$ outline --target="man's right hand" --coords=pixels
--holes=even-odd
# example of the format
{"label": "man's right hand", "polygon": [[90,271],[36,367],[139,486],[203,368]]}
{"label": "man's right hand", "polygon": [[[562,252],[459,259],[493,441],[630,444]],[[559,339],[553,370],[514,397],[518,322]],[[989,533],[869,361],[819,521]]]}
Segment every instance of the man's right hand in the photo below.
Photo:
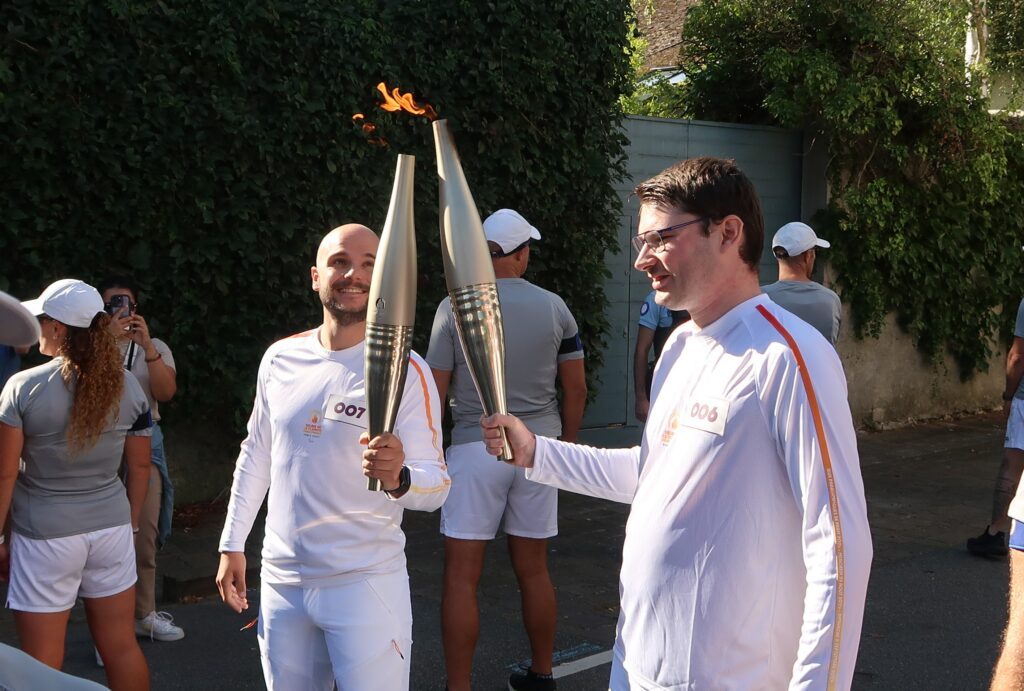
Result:
{"label": "man's right hand", "polygon": [[130,334],[130,330],[132,315],[128,313],[127,308],[117,314],[111,317],[108,328],[116,341],[124,338]]}
{"label": "man's right hand", "polygon": [[246,584],[245,585],[246,558],[243,552],[222,552],[216,581],[217,586],[223,601],[229,605],[236,613],[240,613],[248,608]]}
{"label": "man's right hand", "polygon": [[513,453],[511,464],[520,467],[533,468],[536,438],[519,419],[511,415],[495,414],[489,417],[481,417],[481,424],[485,445],[488,453],[495,456],[500,456],[502,452],[502,442],[500,428],[504,428],[508,441]]}
{"label": "man's right hand", "polygon": [[635,416],[638,421],[642,422],[646,422],[649,414],[649,400],[645,397],[637,396],[635,400]]}

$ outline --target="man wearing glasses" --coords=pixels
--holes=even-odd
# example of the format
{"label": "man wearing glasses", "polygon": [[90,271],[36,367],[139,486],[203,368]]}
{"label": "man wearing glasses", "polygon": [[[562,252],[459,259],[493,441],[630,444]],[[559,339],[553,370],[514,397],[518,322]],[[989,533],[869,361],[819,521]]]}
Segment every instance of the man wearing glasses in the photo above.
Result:
{"label": "man wearing glasses", "polygon": [[757,268],[763,245],[763,220],[758,197],[749,179],[730,161],[707,157],[685,160],[636,187],[641,206],[635,268],[649,274],[659,305],[688,310],[692,318],[670,336],[654,376],[650,410],[641,446],[628,449],[597,449],[534,436],[516,417],[496,415],[482,421],[488,452],[499,453],[499,425],[507,429],[515,460],[531,480],[631,504],[620,576],[621,607],[609,686],[612,690],[686,688],[850,688],[854,671],[872,552],[854,431],[841,364],[835,352],[814,328],[775,305],[759,290]]}

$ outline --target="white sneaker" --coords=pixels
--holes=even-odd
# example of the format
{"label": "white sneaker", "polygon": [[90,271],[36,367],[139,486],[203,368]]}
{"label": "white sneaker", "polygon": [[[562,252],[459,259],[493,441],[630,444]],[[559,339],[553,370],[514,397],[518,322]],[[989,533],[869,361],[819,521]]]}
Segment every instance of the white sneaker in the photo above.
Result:
{"label": "white sneaker", "polygon": [[97,648],[94,647],[95,659],[97,666],[102,668],[105,666],[101,656]]}
{"label": "white sneaker", "polygon": [[168,612],[150,612],[145,618],[135,620],[135,632],[138,637],[148,637],[152,640],[163,641],[176,641],[182,639],[185,635],[183,629],[173,624],[173,618]]}

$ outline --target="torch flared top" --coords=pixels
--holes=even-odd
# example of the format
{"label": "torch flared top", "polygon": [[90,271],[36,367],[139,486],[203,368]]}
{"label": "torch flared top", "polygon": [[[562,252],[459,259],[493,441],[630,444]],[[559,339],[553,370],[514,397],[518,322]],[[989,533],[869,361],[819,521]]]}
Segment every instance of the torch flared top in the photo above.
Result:
{"label": "torch flared top", "polygon": [[495,277],[480,217],[464,175],[458,154],[451,136],[446,120],[436,120],[432,124],[434,134],[437,165],[440,182],[440,227],[442,255],[448,291],[452,291],[462,287],[495,282]]}

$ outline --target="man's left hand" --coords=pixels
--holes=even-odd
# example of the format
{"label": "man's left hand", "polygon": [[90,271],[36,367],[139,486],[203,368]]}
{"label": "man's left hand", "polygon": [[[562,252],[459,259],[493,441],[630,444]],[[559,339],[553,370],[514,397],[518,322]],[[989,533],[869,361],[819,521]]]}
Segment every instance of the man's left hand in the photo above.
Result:
{"label": "man's left hand", "polygon": [[402,442],[398,437],[390,433],[386,432],[370,440],[368,434],[364,432],[360,438],[360,443],[367,445],[367,449],[363,451],[363,472],[365,476],[381,480],[381,489],[389,491],[397,489],[400,485],[400,476],[405,458]]}

